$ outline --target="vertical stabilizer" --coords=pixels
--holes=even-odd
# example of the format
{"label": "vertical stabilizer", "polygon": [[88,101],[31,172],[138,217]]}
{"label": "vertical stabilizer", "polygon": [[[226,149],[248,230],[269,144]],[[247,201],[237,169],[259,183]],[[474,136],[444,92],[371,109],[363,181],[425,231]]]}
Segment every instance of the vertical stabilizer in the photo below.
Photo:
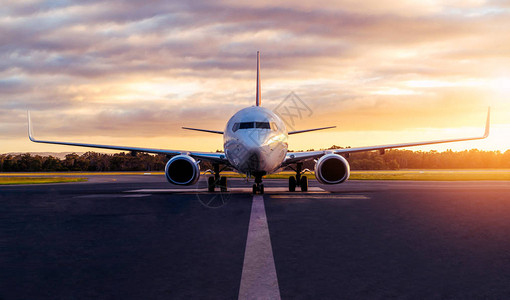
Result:
{"label": "vertical stabilizer", "polygon": [[260,78],[260,54],[258,50],[257,53],[257,75],[256,94],[256,106],[261,106],[261,97]]}

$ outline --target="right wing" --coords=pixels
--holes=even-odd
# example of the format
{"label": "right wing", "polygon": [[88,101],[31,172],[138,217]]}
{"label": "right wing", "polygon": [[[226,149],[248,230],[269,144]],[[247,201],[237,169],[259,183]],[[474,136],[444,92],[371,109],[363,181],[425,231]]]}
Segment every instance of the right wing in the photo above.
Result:
{"label": "right wing", "polygon": [[222,131],[211,130],[195,128],[186,127],[182,127],[182,129],[197,131],[211,133],[220,134],[224,134],[224,132]]}
{"label": "right wing", "polygon": [[224,153],[202,152],[187,151],[179,150],[172,150],[149,148],[134,147],[124,146],[106,145],[98,144],[78,143],[72,142],[50,141],[40,140],[34,138],[33,133],[31,119],[29,110],[27,111],[28,125],[28,132],[29,138],[32,142],[41,143],[74,146],[95,148],[117,150],[123,151],[138,152],[142,152],[158,154],[163,154],[173,156],[182,154],[186,154],[191,156],[195,158],[228,165],[228,161],[226,158]]}
{"label": "right wing", "polygon": [[325,127],[309,129],[293,131],[288,132],[288,136],[289,135],[301,133],[309,132],[314,131],[327,129],[336,128],[336,126],[328,126],[330,127]]}
{"label": "right wing", "polygon": [[379,150],[379,151],[383,151],[386,149],[402,148],[407,147],[436,144],[453,142],[474,140],[483,139],[487,138],[489,134],[490,128],[490,106],[487,113],[485,129],[483,136],[475,137],[452,139],[440,140],[417,142],[394,144],[361,147],[349,148],[330,150],[312,151],[300,152],[291,152],[287,154],[282,166],[286,166],[293,163],[310,159],[315,159],[325,154],[331,153],[338,154],[345,154],[359,152]]}

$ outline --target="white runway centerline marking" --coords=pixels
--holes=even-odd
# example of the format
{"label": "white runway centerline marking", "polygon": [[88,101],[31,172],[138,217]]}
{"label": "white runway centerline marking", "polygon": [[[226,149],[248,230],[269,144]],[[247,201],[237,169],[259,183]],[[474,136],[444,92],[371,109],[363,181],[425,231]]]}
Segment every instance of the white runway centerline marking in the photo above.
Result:
{"label": "white runway centerline marking", "polygon": [[242,274],[239,295],[239,299],[280,299],[280,295],[277,277],[266,215],[263,196],[254,194],[252,206],[246,247]]}

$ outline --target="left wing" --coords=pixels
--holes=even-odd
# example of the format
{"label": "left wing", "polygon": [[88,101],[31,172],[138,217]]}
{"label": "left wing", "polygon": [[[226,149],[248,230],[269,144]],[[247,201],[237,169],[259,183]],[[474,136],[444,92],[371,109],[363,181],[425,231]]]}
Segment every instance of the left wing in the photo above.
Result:
{"label": "left wing", "polygon": [[301,161],[317,158],[325,154],[331,153],[338,154],[344,154],[367,151],[373,151],[378,150],[382,152],[386,149],[400,148],[416,146],[435,144],[464,141],[483,139],[487,138],[489,134],[490,128],[490,106],[487,113],[485,129],[483,136],[454,139],[439,140],[407,143],[395,144],[361,147],[349,148],[330,150],[313,151],[299,152],[292,152],[287,154],[282,166],[284,166]]}
{"label": "left wing", "polygon": [[142,152],[158,154],[163,154],[167,155],[172,156],[183,154],[191,156],[198,159],[229,165],[224,153],[196,152],[190,151],[176,150],[172,150],[149,148],[122,146],[109,145],[95,144],[81,143],[69,142],[51,141],[39,140],[34,137],[32,127],[31,119],[29,110],[27,111],[28,125],[28,132],[29,138],[32,142],[41,143],[63,145],[85,147],[116,150],[135,152]]}

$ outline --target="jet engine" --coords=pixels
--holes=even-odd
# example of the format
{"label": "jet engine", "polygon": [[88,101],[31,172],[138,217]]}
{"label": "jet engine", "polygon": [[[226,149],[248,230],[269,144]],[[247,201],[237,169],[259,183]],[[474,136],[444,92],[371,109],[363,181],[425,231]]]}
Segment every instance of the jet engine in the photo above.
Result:
{"label": "jet engine", "polygon": [[350,168],[347,160],[343,157],[337,154],[326,154],[320,158],[317,162],[315,166],[315,176],[318,181],[323,184],[337,184],[341,183],[345,181],[349,178],[350,174]]}
{"label": "jet engine", "polygon": [[200,176],[200,170],[199,163],[195,159],[190,156],[186,155],[178,155],[171,158],[167,163],[165,169],[165,174],[166,178],[170,183],[178,185],[190,185],[195,184],[198,180]]}

